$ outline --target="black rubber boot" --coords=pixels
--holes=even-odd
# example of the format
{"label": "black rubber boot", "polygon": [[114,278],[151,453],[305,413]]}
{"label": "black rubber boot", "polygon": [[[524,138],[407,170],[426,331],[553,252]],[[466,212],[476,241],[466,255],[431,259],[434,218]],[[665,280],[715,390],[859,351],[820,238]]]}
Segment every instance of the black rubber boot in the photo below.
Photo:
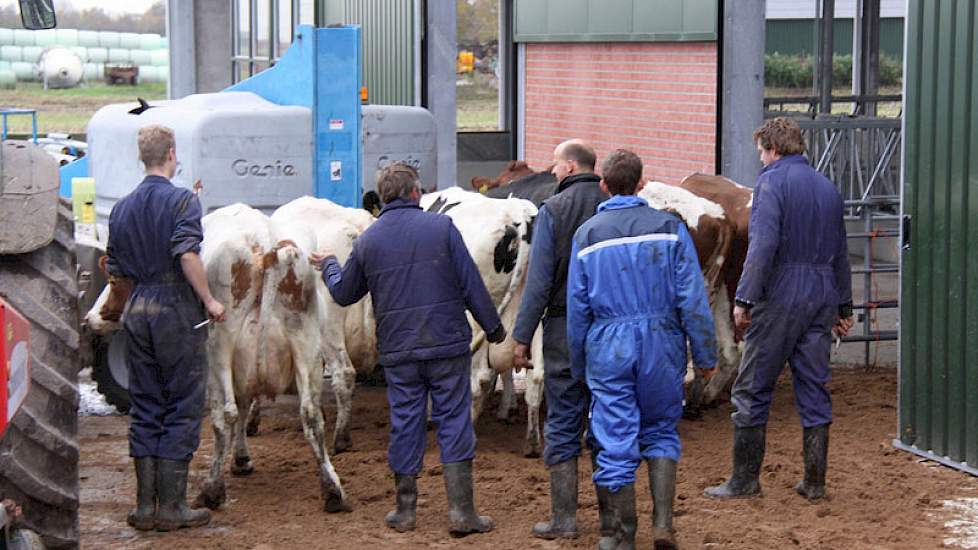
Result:
{"label": "black rubber boot", "polygon": [[672,519],[675,494],[677,462],[667,458],[655,458],[648,461],[649,473],[649,480],[653,503],[653,546],[655,550],[675,550],[677,547],[675,539]]}
{"label": "black rubber boot", "polygon": [[186,495],[189,461],[179,461],[164,459],[157,459],[157,487],[159,498],[159,509],[157,514],[156,531],[170,531],[186,527],[196,527],[205,525],[210,522],[211,516],[209,510],[195,510],[188,507],[186,503]]}
{"label": "black rubber boot", "polygon": [[[615,533],[613,515],[610,510],[608,502],[610,497],[610,491],[606,488],[595,484],[595,488],[599,511],[599,527],[602,540],[613,537]],[[598,469],[597,458],[597,454],[592,452],[591,456],[592,470],[592,474]],[[612,544],[612,542],[608,542],[604,544]]]}
{"label": "black rubber boot", "polygon": [[452,463],[443,464],[443,474],[448,502],[449,522],[449,531],[453,536],[460,537],[474,533],[485,533],[491,531],[494,526],[490,517],[478,515],[475,510],[473,493],[472,460]]}
{"label": "black rubber boot", "polygon": [[576,538],[577,534],[576,517],[578,502],[578,484],[577,471],[578,461],[576,457],[550,467],[550,490],[552,515],[550,521],[537,523],[532,530],[533,535],[539,538],[550,540],[560,538]]}
{"label": "black rubber boot", "polygon": [[599,550],[634,550],[637,525],[634,484],[623,485],[617,492],[608,491],[609,498],[608,503],[613,519],[614,531],[613,536],[600,539],[598,546]]}
{"label": "black rubber boot", "polygon": [[814,501],[825,497],[825,484],[827,460],[829,424],[804,429],[803,440],[803,451],[805,471],[804,479],[795,486],[795,490],[801,495],[810,500]]}
{"label": "black rubber boot", "polygon": [[127,515],[127,523],[135,529],[145,531],[154,529],[156,521],[157,491],[156,487],[157,467],[156,457],[141,457],[134,459],[137,483],[137,506]]}
{"label": "black rubber boot", "polygon": [[389,512],[385,519],[387,526],[399,532],[405,532],[414,530],[416,525],[417,484],[415,476],[403,475],[395,475],[396,495],[396,510]]}
{"label": "black rubber boot", "polygon": [[736,427],[734,433],[733,458],[733,474],[726,482],[718,486],[711,487],[705,490],[705,495],[715,498],[731,498],[755,496],[760,494],[759,476],[765,450],[765,435],[766,425],[746,428]]}

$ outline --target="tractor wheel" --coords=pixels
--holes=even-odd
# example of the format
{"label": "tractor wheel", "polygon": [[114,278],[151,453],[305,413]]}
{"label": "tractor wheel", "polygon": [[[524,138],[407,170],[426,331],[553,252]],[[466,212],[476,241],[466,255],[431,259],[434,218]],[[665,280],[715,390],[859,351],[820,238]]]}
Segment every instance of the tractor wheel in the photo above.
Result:
{"label": "tractor wheel", "polygon": [[125,338],[121,329],[97,339],[95,344],[94,359],[92,371],[92,378],[95,382],[99,393],[103,395],[108,403],[113,406],[122,414],[128,413],[130,406],[130,401],[128,389],[128,373],[125,361]]}
{"label": "tractor wheel", "polygon": [[21,506],[24,514],[22,526],[39,534],[48,548],[77,548],[79,539],[78,509],[79,499],[79,450],[77,438],[78,416],[78,373],[80,366],[78,290],[73,235],[73,219],[70,204],[60,201],[54,240],[46,246],[30,253],[0,256],[0,295],[30,322],[30,347],[31,387],[23,406],[13,420],[0,444],[0,496],[14,500]]}

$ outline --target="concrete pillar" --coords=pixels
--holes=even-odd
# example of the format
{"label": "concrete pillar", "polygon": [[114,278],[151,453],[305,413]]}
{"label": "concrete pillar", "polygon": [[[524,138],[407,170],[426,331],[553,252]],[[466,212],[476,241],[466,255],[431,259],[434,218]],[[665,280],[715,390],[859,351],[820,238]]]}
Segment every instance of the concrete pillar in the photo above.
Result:
{"label": "concrete pillar", "polygon": [[456,159],[457,154],[456,72],[456,38],[457,30],[455,1],[450,1],[427,3],[427,25],[425,38],[427,77],[426,87],[427,95],[425,107],[433,113],[436,125],[438,154],[437,187],[441,189],[455,185],[457,172]]}
{"label": "concrete pillar", "polygon": [[766,9],[765,0],[725,0],[722,4],[723,8],[721,32],[722,63],[721,148],[721,174],[743,185],[753,186],[761,166],[751,134],[763,121],[765,29]]}
{"label": "concrete pillar", "polygon": [[231,85],[231,3],[225,0],[167,0],[166,30],[169,43],[170,73],[168,95],[172,100],[196,93],[216,92]]}

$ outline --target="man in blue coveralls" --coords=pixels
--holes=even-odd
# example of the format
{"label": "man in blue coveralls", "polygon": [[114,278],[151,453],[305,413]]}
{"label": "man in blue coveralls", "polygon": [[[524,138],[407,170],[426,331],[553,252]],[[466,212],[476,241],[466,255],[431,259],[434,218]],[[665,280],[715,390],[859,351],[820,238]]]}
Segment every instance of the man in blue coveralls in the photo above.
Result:
{"label": "man in blue coveralls", "polygon": [[744,356],[732,391],[734,434],[732,475],[724,484],[706,489],[706,495],[719,498],[751,496],[760,493],[759,474],[765,450],[765,432],[773,390],[786,361],[791,369],[796,401],[803,427],[804,478],[794,489],[811,501],[824,497],[829,425],[832,421],[830,396],[825,384],[830,380],[829,366],[833,331],[843,337],[852,326],[851,284],[842,198],[832,183],[807,163],[803,137],[797,123],[785,117],[767,121],[753,134],[764,167],[756,183],[750,221],[748,253],[736,295],[734,315],[738,330],[746,330]]}
{"label": "man in blue coveralls", "polygon": [[[544,460],[550,471],[551,520],[535,524],[532,533],[537,537],[548,539],[577,537],[576,514],[578,498],[577,475],[577,459],[581,452],[581,435],[586,424],[587,390],[582,380],[576,380],[570,374],[570,364],[566,336],[566,288],[572,236],[579,226],[596,213],[597,205],[609,197],[599,186],[600,178],[594,174],[596,156],[593,148],[580,140],[568,140],[555,148],[552,172],[559,183],[556,195],[545,201],[536,218],[526,286],[513,333],[517,345],[514,351],[514,365],[529,369],[529,345],[539,324],[543,320],[543,350],[545,369],[544,387],[547,410],[544,432],[545,445]],[[606,512],[606,494],[599,490],[598,497],[603,530],[611,529]]]}
{"label": "man in blue coveralls", "polygon": [[205,348],[207,331],[194,328],[205,319],[224,321],[224,307],[212,297],[199,254],[203,237],[200,202],[190,190],[175,187],[170,181],[176,170],[175,140],[172,130],[156,125],[143,128],[138,133],[139,154],[147,175],[139,186],[116,204],[110,213],[107,268],[111,276],[131,279],[135,283],[123,316],[129,374],[130,412],[130,455],[134,458],[137,481],[137,507],[128,515],[127,522],[137,529],[165,531],[208,524],[211,515],[205,510],[191,510],[186,503],[186,488],[189,463],[198,446],[204,403],[207,366]]}
{"label": "man in blue coveralls", "polygon": [[427,401],[430,394],[440,450],[449,509],[449,532],[455,536],[487,532],[494,527],[490,518],[476,514],[473,498],[472,462],[476,444],[471,416],[470,357],[471,330],[465,314],[467,308],[482,327],[491,343],[501,343],[507,335],[477,268],[450,217],[422,211],[419,205],[421,190],[418,172],[406,164],[395,163],[382,170],[377,181],[378,191],[385,205],[378,219],[357,240],[343,267],[328,249],[312,255],[310,260],[323,270],[323,278],[334,300],[342,306],[353,304],[371,292],[376,321],[379,362],[385,369],[391,420],[391,432],[388,460],[395,477],[397,508],[386,516],[386,525],[398,531],[411,531],[416,526],[417,476],[421,469],[426,443]]}
{"label": "man in blue coveralls", "polygon": [[643,171],[641,159],[629,150],[613,151],[602,165],[602,187],[613,197],[599,205],[598,213],[579,228],[574,236],[567,290],[567,327],[573,377],[586,380],[592,396],[590,431],[600,447],[594,483],[610,492],[609,507],[612,512],[614,532],[601,538],[600,549],[633,549],[637,524],[634,487],[636,470],[643,458],[648,462],[653,505],[653,537],[655,548],[675,548],[672,513],[680,445],[677,426],[682,414],[688,337],[695,366],[708,379],[716,362],[714,324],[694,244],[683,222],[673,215],[650,208],[644,199],[634,196]]}

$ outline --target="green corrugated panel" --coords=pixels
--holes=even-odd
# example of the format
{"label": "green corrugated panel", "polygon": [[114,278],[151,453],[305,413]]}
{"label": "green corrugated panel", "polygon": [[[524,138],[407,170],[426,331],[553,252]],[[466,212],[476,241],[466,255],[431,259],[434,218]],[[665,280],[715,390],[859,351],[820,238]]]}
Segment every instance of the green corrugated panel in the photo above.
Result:
{"label": "green corrugated panel", "polygon": [[[786,19],[782,20],[767,20],[766,25],[766,52],[788,54],[811,54],[815,47],[815,33],[816,22],[812,19]],[[880,50],[883,54],[902,59],[904,23],[903,19],[887,18],[880,21]],[[836,19],[834,23],[834,49],[836,53],[844,55],[852,53],[853,31],[853,19]]]}
{"label": "green corrugated panel", "polygon": [[899,429],[899,446],[969,471],[978,472],[978,351],[974,344],[978,339],[978,124],[974,120],[978,110],[978,8],[974,3],[949,0],[910,0],[907,35],[904,210],[912,219],[911,247],[903,252]]}
{"label": "green corrugated panel", "polygon": [[364,82],[368,89],[370,104],[414,105],[414,0],[325,0],[325,24],[357,24],[362,26],[362,46]]}
{"label": "green corrugated panel", "polygon": [[632,41],[713,41],[717,39],[718,0],[514,0],[515,42],[609,42]]}

